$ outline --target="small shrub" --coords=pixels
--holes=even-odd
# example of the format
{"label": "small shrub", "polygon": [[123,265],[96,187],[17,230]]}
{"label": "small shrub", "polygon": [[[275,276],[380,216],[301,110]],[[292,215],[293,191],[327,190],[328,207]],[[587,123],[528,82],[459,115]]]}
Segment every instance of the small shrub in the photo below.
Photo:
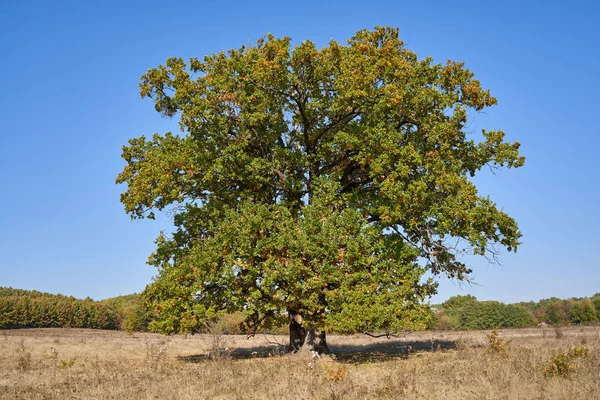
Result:
{"label": "small shrub", "polygon": [[217,319],[206,324],[206,337],[210,351],[209,355],[211,359],[215,360],[228,357],[230,351],[228,347],[229,339],[226,335],[226,330],[227,326],[225,322],[222,318]]}
{"label": "small shrub", "polygon": [[149,370],[161,370],[166,362],[167,356],[167,352],[168,342],[164,341],[161,341],[157,343],[151,343],[147,340],[145,340],[146,350],[146,364]]}
{"label": "small shrub", "polygon": [[326,380],[331,381],[340,381],[344,379],[348,374],[348,370],[346,366],[341,365],[339,366],[330,366],[323,369],[323,375]]}
{"label": "small shrub", "polygon": [[556,376],[567,377],[576,371],[577,369],[576,361],[581,358],[588,358],[590,354],[588,347],[585,345],[581,345],[570,349],[567,353],[560,352],[552,356],[550,363],[544,369],[544,373],[547,377]]}
{"label": "small shrub", "polygon": [[512,340],[508,340],[500,338],[497,329],[494,329],[487,337],[489,346],[487,352],[495,354],[503,354],[507,353],[510,347]]}

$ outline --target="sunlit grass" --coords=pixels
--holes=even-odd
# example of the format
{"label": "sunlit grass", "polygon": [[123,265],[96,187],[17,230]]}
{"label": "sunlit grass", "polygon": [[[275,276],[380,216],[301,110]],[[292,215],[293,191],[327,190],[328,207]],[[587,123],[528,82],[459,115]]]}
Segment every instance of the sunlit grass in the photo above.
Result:
{"label": "sunlit grass", "polygon": [[[214,346],[214,338],[199,335],[166,337],[158,335],[72,329],[36,329],[0,331],[0,399],[64,399],[68,398],[139,399],[372,399],[597,399],[600,392],[600,327],[568,327],[561,330],[562,336],[558,338],[551,329],[500,330],[493,340],[512,340],[501,352],[490,350],[490,332],[422,332],[412,334],[401,340],[374,339],[363,336],[330,336],[329,343],[337,357],[308,360],[283,354],[280,345],[286,337],[259,336],[247,340],[242,336],[227,336],[228,351],[217,358],[208,355]],[[557,355],[585,346],[587,356],[574,359],[568,375],[544,373]]]}

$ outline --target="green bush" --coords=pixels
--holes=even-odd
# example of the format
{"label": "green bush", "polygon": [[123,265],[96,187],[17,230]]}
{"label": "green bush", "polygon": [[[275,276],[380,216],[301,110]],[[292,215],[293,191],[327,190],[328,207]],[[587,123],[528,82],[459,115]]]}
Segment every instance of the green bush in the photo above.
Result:
{"label": "green bush", "polygon": [[487,337],[488,341],[488,347],[487,351],[491,354],[506,354],[510,347],[512,340],[508,340],[500,338],[498,332],[495,328]]}
{"label": "green bush", "polygon": [[544,368],[544,374],[548,377],[554,376],[567,377],[577,370],[576,360],[582,358],[588,358],[590,354],[588,347],[584,345],[580,345],[580,346],[572,348],[566,352],[560,352],[552,356],[550,363]]}

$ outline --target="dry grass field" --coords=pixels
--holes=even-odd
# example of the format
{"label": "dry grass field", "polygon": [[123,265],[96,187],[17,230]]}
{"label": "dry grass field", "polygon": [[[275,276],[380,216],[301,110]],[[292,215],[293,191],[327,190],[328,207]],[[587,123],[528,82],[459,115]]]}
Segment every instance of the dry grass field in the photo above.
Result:
{"label": "dry grass field", "polygon": [[[490,345],[487,332],[426,332],[414,333],[402,339],[373,339],[362,335],[348,336],[331,336],[328,340],[336,357],[311,360],[283,354],[275,341],[282,343],[285,338],[259,335],[254,337],[206,335],[166,337],[153,334],[129,334],[121,332],[68,329],[29,329],[0,331],[0,399],[400,399],[600,399],[600,327],[570,327],[558,330],[550,329],[499,330],[499,339]],[[221,340],[222,356],[213,358],[215,339]]]}

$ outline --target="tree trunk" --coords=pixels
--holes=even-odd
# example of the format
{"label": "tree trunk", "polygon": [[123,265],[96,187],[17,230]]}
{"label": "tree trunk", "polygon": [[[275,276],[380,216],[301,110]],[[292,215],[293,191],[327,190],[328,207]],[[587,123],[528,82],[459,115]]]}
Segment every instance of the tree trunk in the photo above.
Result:
{"label": "tree trunk", "polygon": [[307,330],[303,346],[299,351],[303,353],[305,352],[314,354],[315,352],[320,355],[323,354],[331,354],[326,341],[326,332],[322,330]]}
{"label": "tree trunk", "polygon": [[304,343],[306,335],[306,330],[302,324],[303,321],[301,316],[296,313],[290,312],[289,339],[289,347],[290,351],[295,352],[299,351],[302,347]]}
{"label": "tree trunk", "polygon": [[305,329],[302,324],[304,319],[298,314],[290,311],[289,340],[289,347],[291,352],[298,353],[314,354],[315,352],[319,354],[330,354],[331,352],[327,345],[326,338],[326,332],[321,330]]}

